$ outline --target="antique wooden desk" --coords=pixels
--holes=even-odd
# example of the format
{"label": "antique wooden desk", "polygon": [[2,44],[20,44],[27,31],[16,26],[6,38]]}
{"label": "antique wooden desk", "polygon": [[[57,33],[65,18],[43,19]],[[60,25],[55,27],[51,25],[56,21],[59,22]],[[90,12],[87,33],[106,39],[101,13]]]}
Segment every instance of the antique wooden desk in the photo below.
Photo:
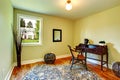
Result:
{"label": "antique wooden desk", "polygon": [[[86,58],[96,60],[101,62],[101,70],[103,70],[103,66],[105,63],[108,69],[108,50],[107,45],[101,46],[102,45],[88,44],[86,45],[81,43],[77,46],[76,47],[75,49],[78,50],[80,50],[85,53],[86,57]],[[102,56],[101,57],[101,59],[98,59],[87,57],[87,53],[91,53],[94,54]],[[106,57],[104,61],[103,56],[106,55]]]}

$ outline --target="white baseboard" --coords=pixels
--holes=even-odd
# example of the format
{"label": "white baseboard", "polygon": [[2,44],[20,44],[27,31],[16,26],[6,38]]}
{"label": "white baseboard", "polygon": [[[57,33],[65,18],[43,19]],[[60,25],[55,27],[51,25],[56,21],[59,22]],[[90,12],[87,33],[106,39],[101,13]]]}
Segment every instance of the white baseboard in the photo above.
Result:
{"label": "white baseboard", "polygon": [[[29,64],[37,62],[44,61],[44,59],[43,58],[39,58],[37,59],[29,60],[21,61],[21,63],[22,65],[27,64]],[[56,56],[56,59],[67,57],[72,55],[69,54],[66,54],[64,55]],[[14,63],[16,67],[17,63],[17,62]]]}
{"label": "white baseboard", "polygon": [[10,68],[4,80],[10,80],[11,75],[15,65],[13,64]]}
{"label": "white baseboard", "polygon": [[[37,62],[44,61],[44,59],[43,58],[39,58],[39,59],[30,60],[22,61],[21,63],[22,65],[27,64],[29,64]],[[62,58],[70,56],[70,54],[66,54],[64,55],[56,56],[56,59]]]}
{"label": "white baseboard", "polygon": [[[100,61],[93,60],[89,59],[86,60],[89,61],[89,62],[101,65]],[[110,64],[108,64],[109,69],[112,69],[112,65]],[[105,64],[104,67],[107,67]]]}
{"label": "white baseboard", "polygon": [[[42,58],[38,58],[40,59],[29,60],[21,61],[21,63],[22,65],[27,64],[38,62],[43,61],[45,60]],[[15,66],[17,66],[17,62],[14,62],[10,69],[9,70],[4,80],[10,80],[10,77]],[[56,56],[56,59],[62,58],[70,56],[70,54],[66,54],[64,55]]]}
{"label": "white baseboard", "polygon": [[63,58],[71,56],[70,54],[64,54],[66,55],[61,55],[56,57],[56,59]]}

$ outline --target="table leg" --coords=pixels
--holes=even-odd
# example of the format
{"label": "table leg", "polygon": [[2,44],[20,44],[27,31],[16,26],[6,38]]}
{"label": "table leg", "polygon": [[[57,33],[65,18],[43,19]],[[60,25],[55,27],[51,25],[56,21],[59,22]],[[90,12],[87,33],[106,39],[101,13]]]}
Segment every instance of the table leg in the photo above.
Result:
{"label": "table leg", "polygon": [[106,55],[106,60],[107,70],[108,68],[108,52]]}
{"label": "table leg", "polygon": [[103,70],[103,55],[101,55],[101,70]]}

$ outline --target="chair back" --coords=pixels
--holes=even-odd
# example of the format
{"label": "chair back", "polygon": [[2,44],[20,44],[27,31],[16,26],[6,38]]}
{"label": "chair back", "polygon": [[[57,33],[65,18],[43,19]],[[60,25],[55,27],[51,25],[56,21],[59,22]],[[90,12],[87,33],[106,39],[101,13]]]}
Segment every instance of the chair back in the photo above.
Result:
{"label": "chair back", "polygon": [[75,57],[73,53],[74,50],[72,49],[70,45],[68,45],[68,47],[72,56],[72,58],[76,58]]}

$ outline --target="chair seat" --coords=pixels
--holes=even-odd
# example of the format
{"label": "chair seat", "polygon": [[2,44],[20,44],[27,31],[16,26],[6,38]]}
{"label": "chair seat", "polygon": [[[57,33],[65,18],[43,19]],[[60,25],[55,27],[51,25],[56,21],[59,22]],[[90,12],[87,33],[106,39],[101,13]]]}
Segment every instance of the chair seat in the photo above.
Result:
{"label": "chair seat", "polygon": [[84,56],[79,54],[77,57],[79,59],[84,60],[86,58]]}

